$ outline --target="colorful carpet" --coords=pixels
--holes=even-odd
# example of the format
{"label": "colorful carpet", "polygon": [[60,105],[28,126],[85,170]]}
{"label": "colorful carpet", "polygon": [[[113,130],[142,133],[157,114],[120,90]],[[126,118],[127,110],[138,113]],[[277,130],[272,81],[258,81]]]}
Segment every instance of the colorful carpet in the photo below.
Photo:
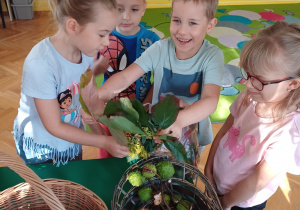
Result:
{"label": "colorful carpet", "polygon": [[[252,39],[257,34],[260,29],[272,25],[275,21],[284,20],[290,23],[295,22],[300,23],[300,4],[277,4],[273,5],[241,5],[219,6],[216,15],[218,23],[213,31],[206,38],[212,43],[218,46],[223,51],[225,59],[225,70],[220,98],[217,110],[210,117],[213,123],[222,122],[226,119],[229,114],[229,107],[244,87],[240,82],[242,78],[238,67],[240,51],[246,42]],[[147,9],[145,15],[142,19],[144,25],[151,30],[155,31],[162,39],[170,36],[169,28],[170,24],[170,8],[161,8],[159,9]]]}

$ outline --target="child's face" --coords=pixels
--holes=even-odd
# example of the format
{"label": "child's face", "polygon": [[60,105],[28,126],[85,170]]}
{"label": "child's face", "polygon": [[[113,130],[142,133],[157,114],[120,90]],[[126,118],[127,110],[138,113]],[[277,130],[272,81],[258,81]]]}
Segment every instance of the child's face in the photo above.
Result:
{"label": "child's face", "polygon": [[175,44],[177,58],[182,60],[190,58],[194,56],[198,52],[201,47],[206,34],[210,32],[213,28],[216,23],[216,19],[207,20],[203,6],[201,3],[196,4],[192,1],[185,2],[181,1],[176,1],[173,5],[171,17],[170,33],[173,40]]}
{"label": "child's face", "polygon": [[72,101],[71,97],[66,98],[63,102],[62,102],[60,106],[62,107],[60,108],[66,109],[71,105]]}
{"label": "child's face", "polygon": [[116,29],[120,34],[125,35],[135,35],[140,29],[139,24],[143,15],[144,15],[147,3],[143,0],[117,0],[117,8],[119,13],[118,16],[118,22],[116,28]]}
{"label": "child's face", "polygon": [[94,16],[95,21],[87,24],[84,26],[79,26],[77,33],[73,36],[74,38],[73,42],[76,47],[87,56],[93,57],[97,55],[98,51],[102,49],[109,44],[109,35],[116,25],[117,21],[117,10],[110,11],[105,8],[100,4],[96,4],[98,5],[94,8],[97,12],[95,18]]}
{"label": "child's face", "polygon": [[[257,102],[263,103],[274,102],[278,102],[286,98],[290,92],[286,91],[289,89],[292,89],[288,86],[291,84],[292,80],[288,80],[280,82],[280,83],[265,85],[261,91],[258,90],[254,88],[251,82],[251,79],[249,78],[246,83],[246,85],[248,92],[251,96],[252,99]],[[288,76],[278,72],[274,71],[274,72],[268,74],[258,75],[252,75],[260,79],[261,81],[266,82],[277,81],[282,80],[286,78],[288,78]]]}

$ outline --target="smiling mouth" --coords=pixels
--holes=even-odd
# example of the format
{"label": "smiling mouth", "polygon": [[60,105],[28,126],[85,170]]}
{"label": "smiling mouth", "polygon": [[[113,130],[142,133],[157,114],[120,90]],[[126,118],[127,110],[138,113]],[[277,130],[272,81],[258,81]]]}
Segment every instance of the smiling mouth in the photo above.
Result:
{"label": "smiling mouth", "polygon": [[185,39],[177,38],[178,41],[182,43],[188,43],[192,40],[190,39]]}

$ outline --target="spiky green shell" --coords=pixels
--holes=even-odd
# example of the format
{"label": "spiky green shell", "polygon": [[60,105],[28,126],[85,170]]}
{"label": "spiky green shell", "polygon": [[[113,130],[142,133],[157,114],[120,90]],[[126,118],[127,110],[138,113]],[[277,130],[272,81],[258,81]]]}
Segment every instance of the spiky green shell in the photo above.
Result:
{"label": "spiky green shell", "polygon": [[146,163],[143,167],[143,170],[142,175],[147,178],[151,178],[155,176],[157,171],[156,167],[155,166],[155,165],[147,163],[147,165]]}
{"label": "spiky green shell", "polygon": [[190,203],[184,200],[182,200],[176,205],[176,209],[179,210],[188,210],[190,207]]}
{"label": "spiky green shell", "polygon": [[150,201],[148,200],[152,199],[153,195],[152,189],[149,187],[143,187],[145,188],[141,188],[138,192],[139,199],[143,202]]}
{"label": "spiky green shell", "polygon": [[175,172],[174,167],[171,162],[165,161],[161,161],[163,162],[159,162],[156,166],[158,175],[163,179],[167,179],[172,177],[173,176]]}
{"label": "spiky green shell", "polygon": [[134,186],[138,186],[142,185],[145,181],[146,178],[143,176],[142,175],[140,171],[132,171],[134,172],[130,172],[128,176],[128,179],[130,183]]}

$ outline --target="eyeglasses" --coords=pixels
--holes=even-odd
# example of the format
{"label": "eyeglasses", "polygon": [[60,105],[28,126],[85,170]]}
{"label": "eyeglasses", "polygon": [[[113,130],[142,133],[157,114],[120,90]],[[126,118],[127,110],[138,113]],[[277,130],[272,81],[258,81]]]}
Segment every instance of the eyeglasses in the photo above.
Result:
{"label": "eyeglasses", "polygon": [[246,80],[250,79],[250,81],[253,87],[259,91],[262,91],[264,87],[265,86],[267,85],[281,83],[281,82],[289,80],[294,79],[294,77],[290,77],[283,79],[279,80],[265,81],[260,80],[259,78],[250,74],[243,69],[241,69],[241,72],[244,79]]}

